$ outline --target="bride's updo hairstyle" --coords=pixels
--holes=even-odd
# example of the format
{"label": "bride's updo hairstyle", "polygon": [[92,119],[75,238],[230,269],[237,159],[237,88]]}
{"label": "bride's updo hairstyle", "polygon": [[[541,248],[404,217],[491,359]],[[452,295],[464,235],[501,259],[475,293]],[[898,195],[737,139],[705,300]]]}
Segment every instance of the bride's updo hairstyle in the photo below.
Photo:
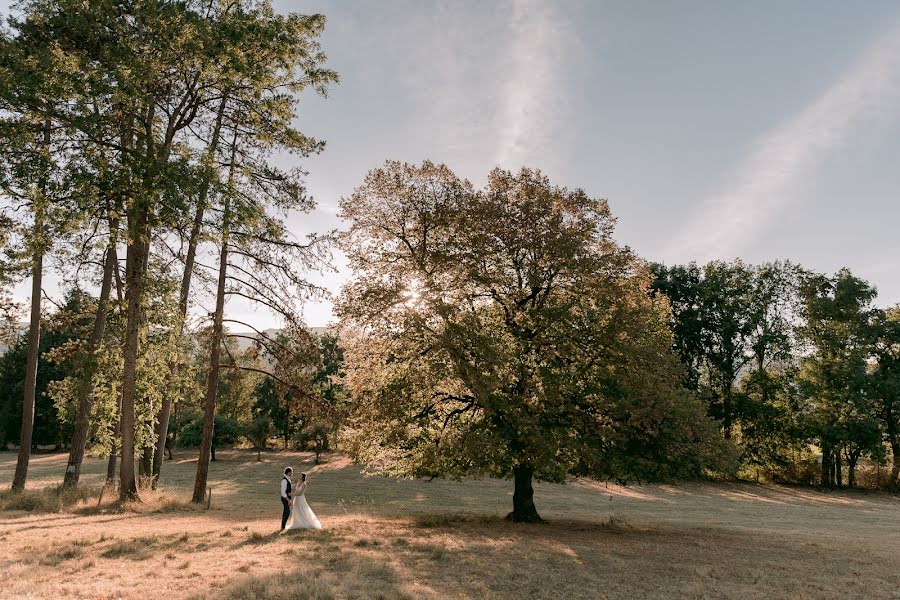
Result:
{"label": "bride's updo hairstyle", "polygon": [[306,472],[302,472],[301,475],[301,481],[306,481],[307,476]]}

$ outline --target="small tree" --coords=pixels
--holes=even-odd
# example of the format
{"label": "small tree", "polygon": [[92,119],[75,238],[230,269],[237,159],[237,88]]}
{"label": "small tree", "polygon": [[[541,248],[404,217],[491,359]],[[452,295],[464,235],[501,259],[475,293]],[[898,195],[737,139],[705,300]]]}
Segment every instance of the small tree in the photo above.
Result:
{"label": "small tree", "polygon": [[253,410],[255,416],[266,416],[271,422],[275,435],[281,438],[285,450],[289,441],[298,429],[299,419],[297,415],[292,414],[293,403],[289,399],[290,391],[286,393],[288,397],[282,396],[275,380],[270,377],[265,377],[256,388],[256,399]]}
{"label": "small tree", "polygon": [[321,454],[329,449],[329,430],[331,429],[321,422],[314,422],[303,429],[297,436],[297,440],[303,450],[311,448],[315,454],[315,464],[319,464]]}
{"label": "small tree", "polygon": [[265,449],[268,439],[272,432],[272,420],[266,415],[261,414],[253,418],[245,428],[246,435],[254,445],[258,453],[257,461],[261,463],[261,451]]}

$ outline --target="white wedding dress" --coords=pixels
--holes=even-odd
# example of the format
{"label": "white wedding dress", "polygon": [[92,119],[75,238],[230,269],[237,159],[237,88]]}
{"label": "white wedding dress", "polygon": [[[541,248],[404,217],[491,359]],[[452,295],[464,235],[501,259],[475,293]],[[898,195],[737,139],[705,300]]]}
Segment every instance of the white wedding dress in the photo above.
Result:
{"label": "white wedding dress", "polygon": [[298,490],[298,494],[293,497],[291,514],[288,522],[286,526],[286,530],[303,529],[321,529],[322,525],[307,503],[305,496],[306,483],[301,483]]}

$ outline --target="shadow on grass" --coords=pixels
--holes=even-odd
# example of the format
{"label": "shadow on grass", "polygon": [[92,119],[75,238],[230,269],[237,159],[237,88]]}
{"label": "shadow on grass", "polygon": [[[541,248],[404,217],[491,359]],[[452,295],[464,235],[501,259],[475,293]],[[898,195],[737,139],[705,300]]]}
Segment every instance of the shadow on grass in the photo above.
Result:
{"label": "shadow on grass", "polygon": [[342,554],[324,564],[305,565],[279,574],[260,576],[250,575],[236,578],[222,589],[214,592],[208,590],[194,596],[195,600],[211,597],[227,600],[327,600],[337,598],[360,598],[390,600],[405,600],[413,597],[403,589],[399,576],[383,561],[379,561],[367,556]]}
{"label": "shadow on grass", "polygon": [[268,534],[264,534],[256,532],[251,533],[249,537],[242,541],[234,545],[234,549],[238,549],[248,547],[265,545],[279,540],[283,534],[279,530]]}
{"label": "shadow on grass", "polygon": [[124,558],[137,561],[147,560],[153,557],[158,550],[175,549],[186,550],[185,546],[192,541],[191,535],[184,534],[163,536],[158,535],[116,540],[111,543],[106,549],[99,553],[99,557],[110,559]]}

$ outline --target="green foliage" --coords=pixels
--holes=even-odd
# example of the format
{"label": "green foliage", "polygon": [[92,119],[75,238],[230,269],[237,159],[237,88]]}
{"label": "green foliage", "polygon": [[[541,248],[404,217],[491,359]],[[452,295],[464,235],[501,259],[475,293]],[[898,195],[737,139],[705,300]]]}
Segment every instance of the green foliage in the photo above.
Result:
{"label": "green foliage", "polygon": [[265,377],[256,388],[256,399],[253,411],[255,418],[265,417],[270,421],[275,432],[282,440],[285,447],[299,426],[300,416],[291,413],[292,403],[288,392],[288,397],[283,397],[279,392],[275,382],[271,377]]}
{"label": "green foliage", "polygon": [[809,402],[808,427],[824,453],[823,484],[841,483],[840,468],[833,478],[825,472],[829,464],[840,465],[842,451],[847,459],[852,486],[855,466],[861,456],[868,456],[875,460],[883,460],[884,447],[878,406],[870,392],[869,360],[873,357],[880,321],[880,312],[872,306],[877,293],[867,282],[855,277],[848,270],[841,270],[833,277],[812,274],[806,278],[801,289],[805,321],[799,332],[815,352],[803,361],[801,388]]}
{"label": "green foliage", "polygon": [[[68,374],[78,370],[78,350],[86,329],[90,324],[85,318],[85,311],[92,300],[80,290],[74,290],[69,293],[66,303],[49,317],[45,323],[40,342],[35,402],[34,444],[60,446],[68,439],[73,411],[70,404],[55,405],[53,391]],[[26,367],[27,335],[23,333],[18,341],[0,357],[0,447],[10,443],[17,444],[19,440],[22,409],[23,385]]]}
{"label": "green foliage", "polygon": [[443,166],[426,162],[419,166],[390,162],[371,172],[352,196],[342,201],[342,215],[351,225],[342,242],[356,276],[344,290],[338,308],[348,337],[346,384],[354,400],[344,438],[353,456],[393,476],[460,476],[486,474],[508,478],[520,466],[541,480],[564,481],[568,474],[632,480],[697,477],[729,454],[696,399],[679,384],[683,371],[672,352],[665,303],[650,300],[643,263],[612,240],[613,220],[606,202],[551,185],[538,171],[491,171],[486,189],[477,192]]}
{"label": "green foliage", "polygon": [[[223,416],[217,415],[214,422],[213,443],[216,446],[221,446],[236,444],[244,434],[244,428],[236,420]],[[200,443],[203,425],[203,419],[201,415],[188,422],[180,431],[178,441],[181,446],[190,447],[198,446]]]}
{"label": "green foliage", "polygon": [[298,447],[302,449],[309,449],[315,452],[316,456],[316,462],[318,462],[320,454],[330,449],[330,434],[333,429],[330,425],[319,422],[313,422],[298,432],[295,438]]}
{"label": "green foliage", "polygon": [[244,428],[245,434],[258,450],[265,449],[269,438],[273,430],[273,425],[269,415],[256,415]]}
{"label": "green foliage", "polygon": [[[675,339],[674,347],[688,368],[687,386],[698,391],[709,402],[709,414],[720,422],[726,437],[731,437],[747,418],[773,409],[769,402],[773,383],[790,362],[793,327],[795,322],[798,270],[788,263],[773,263],[755,267],[736,261],[732,263],[712,262],[700,267],[693,263],[683,266],[653,265],[653,291],[668,297],[672,307],[671,325]],[[755,379],[751,386],[759,396],[754,400],[747,398],[748,390],[741,389],[749,372]],[[771,371],[771,377],[762,374]]]}

